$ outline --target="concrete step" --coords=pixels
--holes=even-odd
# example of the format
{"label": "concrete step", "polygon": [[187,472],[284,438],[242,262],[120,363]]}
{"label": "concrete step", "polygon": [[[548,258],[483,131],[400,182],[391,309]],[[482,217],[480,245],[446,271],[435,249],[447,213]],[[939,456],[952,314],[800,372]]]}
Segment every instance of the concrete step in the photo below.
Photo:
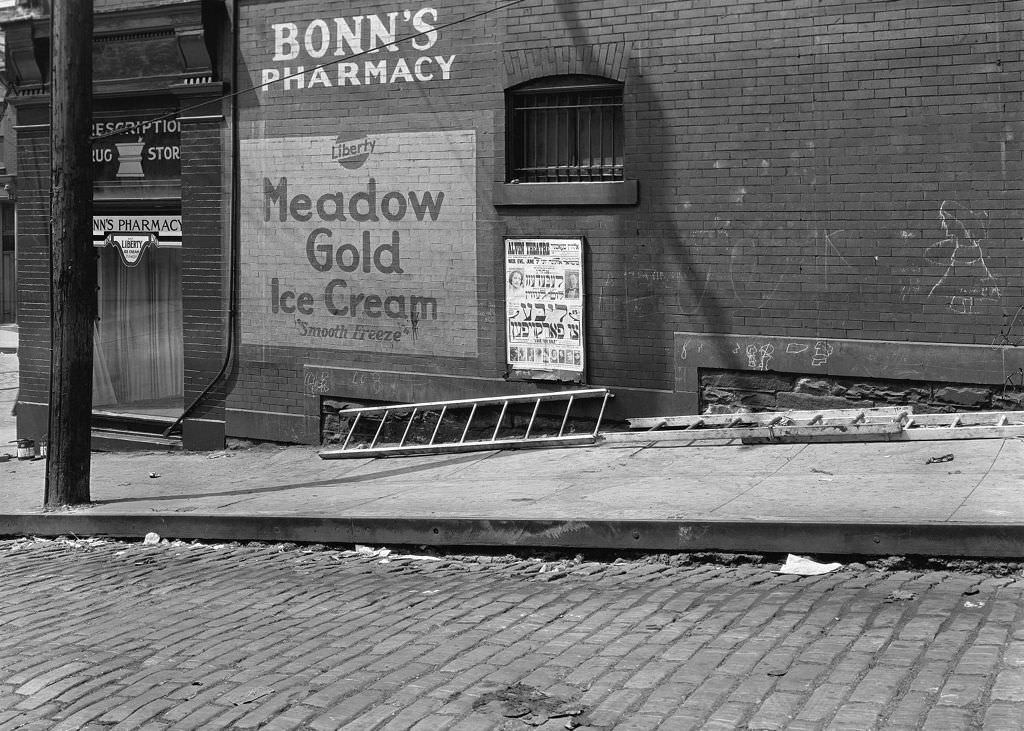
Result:
{"label": "concrete step", "polygon": [[97,428],[92,428],[91,447],[93,451],[121,452],[132,451],[169,451],[182,449],[182,444],[180,436],[165,437],[152,433],[109,428]]}

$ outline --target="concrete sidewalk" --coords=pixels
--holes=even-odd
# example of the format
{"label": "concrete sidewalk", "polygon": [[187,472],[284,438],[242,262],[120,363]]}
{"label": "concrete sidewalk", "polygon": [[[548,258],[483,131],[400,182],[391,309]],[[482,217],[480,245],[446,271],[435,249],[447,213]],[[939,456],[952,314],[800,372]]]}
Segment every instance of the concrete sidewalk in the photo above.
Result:
{"label": "concrete sidewalk", "polygon": [[[207,453],[94,453],[92,468],[92,506],[50,513],[43,512],[44,461],[10,461],[0,464],[0,535],[104,534],[131,537],[154,531],[165,537],[390,544],[478,545],[665,550],[708,550],[834,554],[913,554],[1024,557],[1024,498],[1019,477],[1024,467],[1024,442],[1018,439],[842,444],[683,446],[677,434],[612,434],[594,447],[355,460],[321,460],[311,447],[263,447]],[[927,464],[930,458],[949,454],[954,460]]]}
{"label": "concrete sidewalk", "polygon": [[[108,535],[138,538],[152,531],[173,538],[303,541],[338,543],[726,551],[834,554],[911,554],[1024,557],[1024,441],[1016,439],[830,444],[687,446],[680,433],[608,434],[596,447],[492,452],[384,459],[320,460],[315,448],[265,446],[208,453],[93,453],[91,506],[53,512],[43,511],[45,461],[16,461],[12,407],[17,391],[17,328],[4,325],[0,333],[0,453],[13,456],[0,464],[0,535]],[[953,461],[927,462],[949,454]]]}

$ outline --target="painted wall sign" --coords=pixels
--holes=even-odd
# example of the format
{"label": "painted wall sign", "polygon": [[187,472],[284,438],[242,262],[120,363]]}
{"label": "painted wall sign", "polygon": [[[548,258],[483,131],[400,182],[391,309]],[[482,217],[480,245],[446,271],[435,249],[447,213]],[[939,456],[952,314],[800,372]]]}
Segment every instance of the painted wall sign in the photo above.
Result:
{"label": "painted wall sign", "polygon": [[474,130],[380,134],[356,130],[328,136],[290,137],[242,141],[242,148],[243,338],[246,343],[330,349],[467,357],[477,354],[476,204],[476,143]]}
{"label": "painted wall sign", "polygon": [[180,123],[175,119],[155,119],[161,114],[153,113],[146,116],[122,116],[112,119],[96,119],[92,126],[92,135],[95,139],[92,144],[93,174],[95,181],[170,180],[180,179]]}
{"label": "painted wall sign", "polygon": [[126,266],[135,266],[149,246],[168,247],[181,247],[181,215],[157,215],[151,216],[127,215],[125,216],[93,216],[93,242],[95,247],[113,246],[119,251],[122,259]]}
{"label": "painted wall sign", "polygon": [[[382,13],[365,13],[344,17],[299,19],[269,24],[267,28],[268,64],[260,69],[260,82],[268,91],[298,91],[318,88],[445,81],[450,79],[457,54],[440,42],[438,10],[429,7]],[[296,15],[304,11],[306,6],[295,4]],[[274,17],[280,17],[282,11],[275,11]],[[344,61],[354,54],[364,54]]]}
{"label": "painted wall sign", "polygon": [[506,238],[504,242],[506,301],[506,353],[510,377],[534,380],[582,381],[585,363],[584,355],[583,308],[583,239],[528,239]]}

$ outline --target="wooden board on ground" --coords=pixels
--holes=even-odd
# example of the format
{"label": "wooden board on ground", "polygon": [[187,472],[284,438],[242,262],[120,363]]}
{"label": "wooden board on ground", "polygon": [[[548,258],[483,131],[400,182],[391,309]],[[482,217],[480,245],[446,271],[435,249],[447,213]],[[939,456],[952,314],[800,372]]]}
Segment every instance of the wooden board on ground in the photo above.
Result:
{"label": "wooden board on ground", "polygon": [[645,436],[682,445],[738,440],[748,444],[804,442],[922,441],[928,440],[1024,437],[1024,412],[963,412],[940,414],[915,414],[910,406],[859,409],[719,414],[635,418],[627,420],[632,430],[647,430]]}

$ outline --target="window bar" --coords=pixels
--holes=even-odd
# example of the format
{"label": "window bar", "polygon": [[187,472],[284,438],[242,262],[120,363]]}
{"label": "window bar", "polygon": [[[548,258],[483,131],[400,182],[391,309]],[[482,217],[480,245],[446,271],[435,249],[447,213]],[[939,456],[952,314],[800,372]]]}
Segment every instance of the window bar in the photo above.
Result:
{"label": "window bar", "polygon": [[570,162],[575,165],[575,180],[583,180],[584,176],[583,172],[586,158],[584,154],[584,141],[581,137],[580,120],[580,110],[576,109],[569,113],[570,119],[570,128],[574,130],[574,140],[570,151],[575,153],[575,160]]}
{"label": "window bar", "polygon": [[538,179],[536,176],[540,166],[544,153],[545,141],[543,133],[544,110],[538,110],[534,112],[534,144],[534,164],[530,165],[530,168],[534,169],[534,180]]}
{"label": "window bar", "polygon": [[530,140],[529,131],[530,125],[534,124],[534,115],[526,114],[525,109],[519,113],[519,119],[522,126],[522,133],[520,141],[522,145],[520,162],[519,179],[522,182],[529,182],[529,173],[527,170],[532,163],[530,161]]}
{"label": "window bar", "polygon": [[418,410],[419,409],[414,408],[411,413],[400,443],[399,446],[403,446],[404,445],[409,432]]}
{"label": "window bar", "polygon": [[430,440],[428,444],[433,445],[436,437],[439,430],[440,425],[446,412],[447,406],[443,406],[436,423]]}
{"label": "window bar", "polygon": [[462,444],[465,440],[467,435],[474,415],[477,408],[477,404],[473,403],[470,414],[467,421],[459,443]]}
{"label": "window bar", "polygon": [[536,160],[539,154],[539,141],[537,135],[539,116],[540,112],[536,110],[531,110],[529,117],[529,134],[526,142],[527,148],[528,161],[527,168],[524,172],[529,182],[536,182],[535,174]]}
{"label": "window bar", "polygon": [[572,145],[570,125],[570,112],[568,108],[570,101],[567,97],[564,105],[559,111],[560,153],[560,161],[559,172],[566,181],[572,181],[572,168],[573,162]]}
{"label": "window bar", "polygon": [[611,130],[612,134],[611,137],[613,150],[612,161],[612,168],[611,172],[613,177],[618,177],[616,173],[616,167],[619,155],[621,151],[618,149],[615,143],[616,137],[616,124],[617,120],[614,111],[611,116]]}

